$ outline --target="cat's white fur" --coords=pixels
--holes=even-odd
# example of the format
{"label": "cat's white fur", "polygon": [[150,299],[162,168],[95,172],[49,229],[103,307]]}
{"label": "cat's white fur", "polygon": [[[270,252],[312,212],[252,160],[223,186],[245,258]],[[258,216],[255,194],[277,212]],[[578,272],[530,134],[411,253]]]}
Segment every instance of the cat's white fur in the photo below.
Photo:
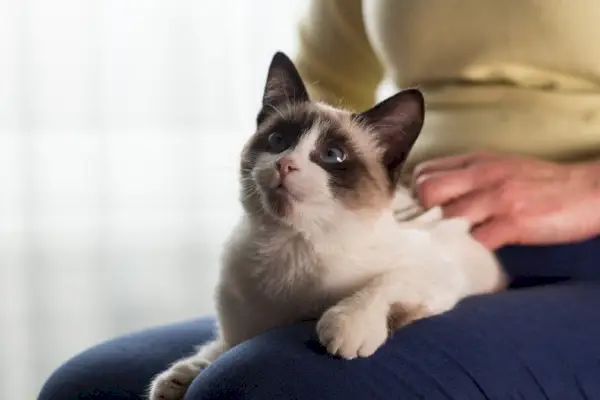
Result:
{"label": "cat's white fur", "polygon": [[[181,399],[192,380],[226,350],[267,330],[309,318],[318,319],[317,330],[319,339],[329,352],[347,359],[370,356],[386,341],[390,332],[390,317],[400,318],[400,325],[448,311],[467,296],[494,291],[502,287],[505,278],[494,256],[469,235],[470,225],[463,219],[443,219],[439,207],[422,212],[407,190],[400,188],[393,202],[377,212],[360,214],[339,205],[327,188],[327,174],[311,161],[308,155],[315,145],[319,129],[316,124],[297,147],[288,154],[299,166],[299,173],[290,174],[285,184],[296,199],[286,223],[247,212],[242,217],[225,249],[221,274],[217,290],[218,333],[216,339],[200,348],[196,354],[177,362],[156,377],[151,386],[150,399]],[[252,177],[259,181],[261,172],[273,167],[274,155],[260,154]]]}

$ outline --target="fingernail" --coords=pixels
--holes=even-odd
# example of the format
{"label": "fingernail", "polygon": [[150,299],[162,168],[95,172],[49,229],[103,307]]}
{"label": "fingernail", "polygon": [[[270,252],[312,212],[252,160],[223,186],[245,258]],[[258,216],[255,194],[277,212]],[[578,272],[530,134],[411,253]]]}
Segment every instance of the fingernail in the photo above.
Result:
{"label": "fingernail", "polygon": [[430,177],[430,175],[424,174],[425,175],[421,175],[416,178],[415,183],[418,187],[419,186],[426,180]]}

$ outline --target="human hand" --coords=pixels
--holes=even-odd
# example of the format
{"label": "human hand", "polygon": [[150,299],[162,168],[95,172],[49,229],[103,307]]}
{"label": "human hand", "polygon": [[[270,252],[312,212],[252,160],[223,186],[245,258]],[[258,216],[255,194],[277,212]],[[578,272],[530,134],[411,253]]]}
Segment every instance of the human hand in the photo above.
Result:
{"label": "human hand", "polygon": [[479,152],[442,158],[423,163],[416,168],[413,177],[414,188],[420,201],[425,208],[441,205],[446,217],[466,217],[473,224],[472,235],[492,251],[508,244],[536,245],[566,243],[587,239],[600,233],[600,163],[561,164],[520,156]]}

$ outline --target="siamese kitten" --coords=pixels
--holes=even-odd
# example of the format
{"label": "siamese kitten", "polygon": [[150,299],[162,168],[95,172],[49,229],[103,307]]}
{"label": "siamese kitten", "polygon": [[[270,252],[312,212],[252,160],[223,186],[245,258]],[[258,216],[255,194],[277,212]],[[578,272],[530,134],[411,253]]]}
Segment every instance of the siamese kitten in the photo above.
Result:
{"label": "siamese kitten", "polygon": [[244,212],[224,251],[220,281],[216,290],[218,328],[215,340],[204,345],[196,354],[177,362],[153,380],[150,390],[150,399],[182,399],[188,386],[199,373],[229,348],[273,328],[307,319],[319,319],[316,327],[319,339],[331,354],[347,359],[371,356],[386,340],[392,331],[415,320],[439,314],[449,310],[467,296],[500,290],[505,282],[503,272],[493,255],[471,237],[469,224],[463,219],[443,219],[439,208],[411,215],[418,207],[406,188],[398,187],[402,165],[423,125],[425,100],[417,89],[404,90],[363,112],[356,114],[312,101],[293,63],[282,53],[276,53],[270,66],[256,131],[246,144],[241,157],[241,200]]}

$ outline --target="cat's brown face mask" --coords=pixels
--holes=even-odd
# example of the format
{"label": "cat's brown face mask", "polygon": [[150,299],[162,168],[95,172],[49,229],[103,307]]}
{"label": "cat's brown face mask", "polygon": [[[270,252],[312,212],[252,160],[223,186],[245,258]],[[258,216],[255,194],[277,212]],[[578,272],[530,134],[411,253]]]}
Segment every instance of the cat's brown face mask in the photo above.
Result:
{"label": "cat's brown face mask", "polygon": [[423,95],[416,89],[404,90],[361,113],[353,113],[316,102],[312,102],[299,74],[290,59],[282,53],[276,53],[271,63],[264,92],[262,106],[257,119],[257,130],[247,143],[243,151],[241,165],[242,205],[251,216],[269,216],[299,228],[316,223],[324,224],[344,217],[348,212],[370,214],[377,213],[389,205],[398,181],[403,163],[421,131],[424,115]]}

